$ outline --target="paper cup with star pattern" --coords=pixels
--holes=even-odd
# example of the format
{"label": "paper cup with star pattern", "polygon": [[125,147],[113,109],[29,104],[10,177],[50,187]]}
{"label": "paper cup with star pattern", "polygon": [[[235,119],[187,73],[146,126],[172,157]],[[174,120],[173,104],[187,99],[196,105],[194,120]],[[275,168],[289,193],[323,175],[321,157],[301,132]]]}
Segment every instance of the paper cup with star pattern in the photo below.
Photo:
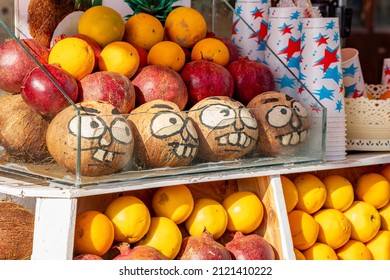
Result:
{"label": "paper cup with star pattern", "polygon": [[390,84],[390,58],[385,58],[383,61],[383,66],[382,77],[381,81],[382,85],[386,85]]}
{"label": "paper cup with star pattern", "polygon": [[362,71],[361,69],[358,50],[354,48],[342,48],[341,51],[342,67],[343,79],[345,90],[345,97],[350,98],[357,98],[362,96],[366,96],[365,88],[365,84]]}
{"label": "paper cup with star pattern", "polygon": [[295,7],[272,7],[270,9],[267,38],[267,47],[265,51],[265,63],[269,66],[273,73],[275,80],[275,89],[289,95],[298,100],[298,85],[299,73],[300,51],[301,34],[302,28],[302,23],[301,19],[303,14],[303,9]]}

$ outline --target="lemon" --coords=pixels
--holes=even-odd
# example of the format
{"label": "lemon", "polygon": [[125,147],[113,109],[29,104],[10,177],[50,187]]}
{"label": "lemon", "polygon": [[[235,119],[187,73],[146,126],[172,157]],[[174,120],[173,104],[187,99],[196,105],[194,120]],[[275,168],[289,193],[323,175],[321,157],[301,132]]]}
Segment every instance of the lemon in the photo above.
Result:
{"label": "lemon", "polygon": [[201,236],[205,230],[209,232],[216,239],[222,236],[225,231],[227,227],[228,220],[228,216],[226,211],[224,207],[220,203],[215,200],[208,198],[200,198],[195,201],[194,207],[192,212],[185,222],[185,226],[190,235]]}
{"label": "lemon", "polygon": [[372,256],[372,259],[377,260],[390,260],[390,231],[386,230],[380,230],[373,239],[372,239],[366,243],[366,245]]}
{"label": "lemon", "polygon": [[380,216],[381,222],[381,224],[380,229],[385,230],[390,230],[390,202],[383,207],[379,209],[378,210]]}
{"label": "lemon", "polygon": [[263,219],[264,213],[264,209],[263,205],[261,201],[256,194],[248,191],[238,191],[229,195],[223,200],[222,204],[225,209],[227,213],[228,217],[227,229],[230,231],[239,231],[245,234],[251,233],[258,228],[261,223]]}
{"label": "lemon", "polygon": [[158,250],[169,259],[174,259],[178,253],[180,249],[182,240],[182,235],[180,230],[176,223],[170,219],[166,217],[152,217],[150,227],[145,236],[136,245],[147,245],[153,247]]}
{"label": "lemon", "polygon": [[319,210],[323,206],[326,199],[326,188],[323,182],[316,176],[309,173],[303,173],[294,178],[293,182],[297,189],[298,193],[298,199],[297,203],[295,207],[297,210],[301,210],[306,212],[310,214],[315,212]]}
{"label": "lemon", "polygon": [[337,254],[336,253],[334,249],[328,245],[320,242],[316,242],[309,248],[303,251],[302,253],[305,257],[306,260],[338,260]]}
{"label": "lemon", "polygon": [[343,213],[351,223],[351,238],[360,241],[364,243],[369,241],[371,239],[376,235],[380,228],[380,217],[379,213],[375,207],[369,203],[364,201],[354,201],[352,205],[345,211]]}
{"label": "lemon", "polygon": [[328,245],[334,249],[336,249],[342,246],[350,239],[351,233],[351,224],[349,221],[341,211],[334,209],[322,209],[315,213],[313,216],[315,220],[319,225],[318,241],[324,243]]}
{"label": "lemon", "polygon": [[371,204],[378,209],[384,206],[389,202],[390,196],[390,184],[388,180],[382,175],[378,173],[367,173],[360,176],[357,181],[356,194],[357,200],[365,201]]}
{"label": "lemon", "polygon": [[319,230],[319,225],[311,215],[301,210],[292,210],[288,215],[288,219],[294,247],[300,250],[305,250],[312,246],[316,241],[318,236]]}
{"label": "lemon", "polygon": [[140,199],[134,196],[122,196],[113,200],[107,207],[104,212],[107,216],[112,222],[114,226],[115,234],[115,240],[125,242],[133,243],[138,241],[145,235],[149,228],[151,220],[151,216],[147,207]]}
{"label": "lemon", "polygon": [[186,185],[178,185],[176,186],[171,186],[159,188],[154,192],[152,199],[152,207],[157,217],[158,216],[163,216],[171,219],[177,224],[184,222],[190,215],[194,206],[194,200],[191,192]]}
{"label": "lemon", "polygon": [[322,179],[327,191],[327,194],[325,202],[323,206],[325,208],[333,208],[342,211],[346,210],[350,206],[354,200],[354,192],[353,187],[350,181],[344,177],[340,175],[328,175]]}
{"label": "lemon", "polygon": [[287,213],[291,212],[295,207],[298,201],[298,192],[296,187],[294,184],[288,177],[282,175],[280,176],[283,192],[283,194],[286,206]]}
{"label": "lemon", "polygon": [[368,249],[365,244],[361,242],[356,240],[350,239],[346,244],[336,250],[336,254],[337,254],[339,260],[370,260],[372,259],[370,251]]}
{"label": "lemon", "polygon": [[295,248],[293,248],[295,256],[295,259],[298,260],[306,260],[306,259],[302,252]]}

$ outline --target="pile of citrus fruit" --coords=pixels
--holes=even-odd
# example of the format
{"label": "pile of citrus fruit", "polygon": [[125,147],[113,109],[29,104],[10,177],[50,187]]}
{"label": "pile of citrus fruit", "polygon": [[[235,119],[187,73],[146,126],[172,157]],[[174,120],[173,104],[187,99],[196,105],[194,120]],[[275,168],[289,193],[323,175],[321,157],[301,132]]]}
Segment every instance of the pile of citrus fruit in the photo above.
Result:
{"label": "pile of citrus fruit", "polygon": [[321,178],[312,173],[301,173],[294,177],[281,176],[281,180],[296,259],[325,260],[390,260],[390,168],[390,164],[376,172],[370,172],[359,175],[356,181],[352,183],[344,175],[332,174]]}
{"label": "pile of citrus fruit", "polygon": [[154,189],[150,201],[146,202],[134,195],[124,195],[116,198],[108,204],[104,211],[89,210],[78,214],[76,218],[74,245],[74,251],[75,257],[85,254],[92,254],[109,260],[107,253],[110,249],[116,247],[123,243],[129,244],[132,248],[143,245],[151,246],[159,251],[168,259],[175,259],[180,250],[184,236],[201,236],[205,230],[217,241],[225,232],[249,234],[254,232],[261,224],[264,214],[264,208],[262,202],[255,193],[248,191],[237,191],[228,195],[219,201],[207,196],[195,197],[189,187],[185,185],[176,185]]}

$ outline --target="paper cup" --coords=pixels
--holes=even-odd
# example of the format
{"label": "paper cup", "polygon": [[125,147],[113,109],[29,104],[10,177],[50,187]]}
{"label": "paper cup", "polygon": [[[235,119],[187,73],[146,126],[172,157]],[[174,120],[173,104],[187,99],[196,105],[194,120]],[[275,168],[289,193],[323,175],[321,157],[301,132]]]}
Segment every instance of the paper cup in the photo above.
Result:
{"label": "paper cup", "polygon": [[362,96],[366,96],[365,88],[365,84],[362,71],[361,69],[358,50],[354,48],[342,48],[341,51],[342,67],[343,79],[345,90],[345,97],[350,98],[357,98]]}
{"label": "paper cup", "polygon": [[382,80],[382,85],[385,85],[390,84],[390,58],[385,58],[383,63]]}

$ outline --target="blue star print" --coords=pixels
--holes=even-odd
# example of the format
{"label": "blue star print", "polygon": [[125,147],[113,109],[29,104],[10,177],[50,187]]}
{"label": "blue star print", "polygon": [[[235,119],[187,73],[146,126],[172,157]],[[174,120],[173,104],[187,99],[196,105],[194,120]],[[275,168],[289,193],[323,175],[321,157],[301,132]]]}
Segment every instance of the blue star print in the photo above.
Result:
{"label": "blue star print", "polygon": [[300,17],[301,13],[299,11],[295,11],[297,12],[292,13],[290,17],[290,20],[297,19]]}
{"label": "blue star print", "polygon": [[335,21],[333,21],[329,22],[326,26],[326,30],[332,29],[331,30],[335,27]]}
{"label": "blue star print", "polygon": [[321,89],[320,89],[313,93],[319,96],[319,100],[327,99],[332,100],[333,100],[334,96],[334,91],[328,89],[323,85]]}
{"label": "blue star print", "polygon": [[339,34],[340,33],[336,32],[335,31],[333,41],[337,43],[339,40]]}
{"label": "blue star print", "polygon": [[262,0],[262,4],[267,4],[269,0]]}
{"label": "blue star print", "polygon": [[356,83],[353,84],[349,86],[345,86],[345,90],[346,94],[344,95],[348,96],[352,96],[354,94],[356,86]]}
{"label": "blue star print", "polygon": [[337,100],[336,105],[336,110],[340,113],[341,112],[343,108],[343,104],[342,100]]}
{"label": "blue star print", "polygon": [[285,75],[281,78],[274,79],[276,83],[280,84],[280,87],[283,88],[285,87],[294,88],[295,84],[295,80],[294,78],[290,78],[286,75]]}
{"label": "blue star print", "polygon": [[358,69],[359,68],[354,66],[356,65],[352,64],[351,65],[351,66],[346,68],[342,68],[343,72],[343,75],[347,77],[354,77],[355,73],[357,73]]}
{"label": "blue star print", "polygon": [[290,69],[293,68],[299,69],[299,66],[301,57],[299,56],[297,57],[291,57],[290,60],[289,60],[287,65]]}
{"label": "blue star print", "polygon": [[323,77],[323,78],[328,79],[332,79],[338,84],[341,79],[342,79],[342,75],[339,70],[337,65],[333,68],[329,68],[325,73]]}
{"label": "blue star print", "polygon": [[236,10],[236,14],[240,14],[239,15],[242,13],[242,6],[240,6],[242,5],[238,6]]}

